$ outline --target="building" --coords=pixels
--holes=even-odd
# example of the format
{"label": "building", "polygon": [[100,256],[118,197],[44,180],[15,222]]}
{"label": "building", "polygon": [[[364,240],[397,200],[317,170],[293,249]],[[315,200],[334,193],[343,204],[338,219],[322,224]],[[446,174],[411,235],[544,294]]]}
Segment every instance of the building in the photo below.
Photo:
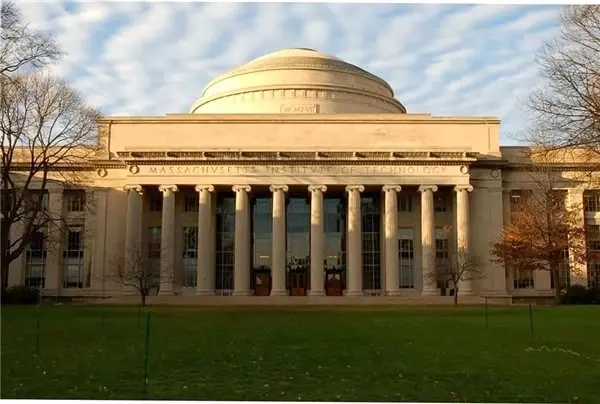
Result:
{"label": "building", "polygon": [[[48,186],[48,209],[71,224],[65,235],[43,238],[41,234],[10,268],[9,283],[37,285],[48,295],[118,295],[130,292],[109,277],[112,266],[132,251],[141,251],[167,278],[156,292],[161,295],[348,295],[425,296],[451,293],[452,286],[425,276],[435,261],[460,248],[480,257],[484,278],[461,285],[460,294],[505,298],[522,295],[553,295],[552,283],[548,273],[516,274],[490,262],[489,247],[510,217],[511,203],[527,185],[525,148],[499,146],[499,119],[491,117],[443,117],[408,113],[386,81],[360,68],[312,49],[284,49],[261,57],[212,80],[187,114],[169,114],[159,117],[108,117],[98,120],[101,143],[86,169],[89,175],[81,189],[63,189],[59,180]],[[581,221],[600,229],[600,192],[572,178],[579,165],[577,159],[563,163],[562,186],[572,201],[586,202]],[[600,269],[592,265],[577,276],[564,272],[571,283],[600,282]]]}

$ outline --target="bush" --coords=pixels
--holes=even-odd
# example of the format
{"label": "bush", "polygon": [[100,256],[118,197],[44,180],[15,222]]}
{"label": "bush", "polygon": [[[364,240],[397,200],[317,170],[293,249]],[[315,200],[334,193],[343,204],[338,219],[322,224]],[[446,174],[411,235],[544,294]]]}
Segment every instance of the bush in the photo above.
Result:
{"label": "bush", "polygon": [[588,304],[600,304],[600,288],[593,287],[587,289],[586,300]]}
{"label": "bush", "polygon": [[40,293],[38,289],[28,287],[24,286],[12,286],[14,287],[7,288],[2,294],[1,300],[2,304],[26,305],[37,304],[39,300]]}
{"label": "bush", "polygon": [[586,304],[587,302],[588,292],[586,287],[582,285],[572,285],[567,288],[565,293],[563,296],[563,304]]}

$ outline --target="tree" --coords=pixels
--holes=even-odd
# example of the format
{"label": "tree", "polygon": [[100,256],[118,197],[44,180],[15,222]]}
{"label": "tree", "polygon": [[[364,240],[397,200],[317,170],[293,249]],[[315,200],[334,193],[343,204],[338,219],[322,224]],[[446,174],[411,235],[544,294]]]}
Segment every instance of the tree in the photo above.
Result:
{"label": "tree", "polygon": [[124,289],[139,295],[141,300],[141,306],[145,306],[147,298],[154,289],[158,290],[162,284],[171,281],[172,277],[165,274],[161,273],[160,268],[157,264],[160,260],[152,257],[140,247],[136,247],[126,250],[123,256],[113,260],[111,264],[111,269],[107,275],[107,278],[124,287]]}
{"label": "tree", "polygon": [[55,232],[61,232],[64,227],[60,213],[47,208],[48,192],[55,182],[59,188],[82,188],[90,169],[86,161],[95,154],[98,143],[96,119],[100,116],[99,110],[86,105],[81,95],[66,82],[48,73],[34,70],[57,60],[61,55],[51,37],[30,31],[22,22],[19,11],[12,2],[2,3],[3,39],[0,52],[0,120],[2,163],[1,171],[0,238],[2,289],[7,288],[9,264],[22,254],[35,234],[44,233],[48,249],[57,248],[49,243],[58,238],[50,236]]}
{"label": "tree", "polygon": [[[560,302],[561,290],[560,279],[561,268],[569,267],[569,261],[573,264],[582,264],[586,262],[585,241],[585,230],[580,218],[583,207],[567,200],[566,191],[561,191],[558,183],[561,172],[542,162],[538,162],[528,168],[530,188],[520,195],[514,195],[512,202],[511,222],[505,226],[491,249],[492,261],[510,268],[531,273],[538,271],[548,271],[554,280],[556,301]],[[576,271],[575,267],[570,270]]]}
{"label": "tree", "polygon": [[11,74],[22,70],[42,68],[60,60],[64,54],[57,45],[53,36],[49,34],[32,30],[23,21],[20,10],[17,8],[14,0],[3,1],[1,5],[1,31],[0,36],[1,40],[0,47],[0,75],[7,79]]}
{"label": "tree", "polygon": [[578,148],[584,150],[591,159],[600,155],[600,5],[590,5],[565,6],[561,15],[561,27],[559,36],[545,45],[540,52],[537,59],[541,67],[540,74],[546,81],[545,85],[530,96],[528,107],[533,114],[534,126],[525,136],[525,141],[553,150]]}
{"label": "tree", "polygon": [[[426,274],[426,277],[435,282],[441,281],[450,283],[454,290],[454,305],[458,305],[458,297],[461,286],[466,282],[470,282],[484,278],[484,273],[481,269],[479,259],[475,256],[464,250],[460,250],[455,252],[450,252],[446,257],[441,257],[436,255],[434,271]],[[453,230],[451,226],[444,226],[444,232],[449,233]]]}

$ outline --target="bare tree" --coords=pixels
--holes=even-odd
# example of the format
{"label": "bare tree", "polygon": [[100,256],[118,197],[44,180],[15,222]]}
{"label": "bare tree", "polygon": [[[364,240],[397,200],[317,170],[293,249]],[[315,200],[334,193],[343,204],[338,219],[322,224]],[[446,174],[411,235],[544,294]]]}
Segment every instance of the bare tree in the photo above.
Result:
{"label": "bare tree", "polygon": [[1,8],[0,59],[0,76],[7,78],[13,73],[30,69],[39,69],[58,61],[62,58],[63,53],[58,47],[54,38],[51,34],[33,30],[24,22],[20,10],[17,8],[14,0],[2,1]]}
{"label": "bare tree", "polygon": [[159,291],[161,284],[172,281],[172,277],[160,272],[160,260],[150,257],[146,251],[139,247],[126,250],[123,256],[112,260],[107,278],[124,287],[124,289],[139,295],[141,300],[141,305],[145,307],[147,298],[154,290]]}
{"label": "bare tree", "polygon": [[[1,76],[0,103],[0,122],[1,138],[0,147],[2,154],[1,181],[2,200],[0,208],[1,218],[2,285],[3,289],[7,286],[9,264],[20,256],[29,244],[32,234],[45,229],[44,235],[62,228],[61,212],[54,212],[46,208],[47,192],[56,183],[59,188],[82,188],[90,171],[87,160],[94,155],[98,144],[96,119],[100,116],[99,111],[86,105],[80,94],[63,81],[44,73],[30,73],[26,75],[17,75],[7,79]],[[14,231],[17,225],[21,227],[19,232]]]}
{"label": "bare tree", "polygon": [[540,73],[547,83],[531,95],[528,104],[534,118],[534,127],[524,135],[524,141],[553,150],[577,148],[585,150],[590,158],[598,158],[600,154],[600,5],[583,5],[567,6],[562,10],[560,35],[545,45],[538,55],[538,61],[541,68]]}

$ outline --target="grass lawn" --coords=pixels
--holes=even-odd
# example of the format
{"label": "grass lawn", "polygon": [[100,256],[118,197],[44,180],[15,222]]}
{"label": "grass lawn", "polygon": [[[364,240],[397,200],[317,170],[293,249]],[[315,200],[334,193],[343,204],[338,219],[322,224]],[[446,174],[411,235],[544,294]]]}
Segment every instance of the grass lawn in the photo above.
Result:
{"label": "grass lawn", "polygon": [[[527,307],[490,307],[489,326],[486,330],[484,308],[406,307],[391,308],[259,308],[239,307],[217,308],[152,308],[147,398],[152,399],[320,401],[444,401],[600,403],[600,307],[575,307],[533,308],[534,336],[532,340]],[[2,308],[1,398],[143,399],[145,316],[138,327],[137,308],[46,306],[40,309],[40,357],[36,356],[36,307],[6,307]],[[531,349],[541,347],[569,349],[579,354]]]}

